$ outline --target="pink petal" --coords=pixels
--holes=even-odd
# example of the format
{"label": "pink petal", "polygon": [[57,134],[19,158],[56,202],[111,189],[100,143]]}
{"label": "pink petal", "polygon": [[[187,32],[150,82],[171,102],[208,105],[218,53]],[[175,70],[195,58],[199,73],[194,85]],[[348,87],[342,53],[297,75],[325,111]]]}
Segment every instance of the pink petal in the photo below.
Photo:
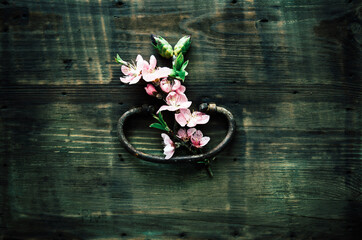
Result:
{"label": "pink petal", "polygon": [[167,69],[169,68],[158,70],[154,71],[156,72],[150,73],[148,68],[147,70],[144,65],[143,73],[143,77],[145,81],[149,82],[153,81],[157,79],[164,78],[168,76],[170,72]]}
{"label": "pink petal", "polygon": [[188,122],[187,126],[189,127],[193,127],[197,125],[198,124],[205,124],[209,121],[210,117],[210,116],[200,112],[196,111],[194,112],[193,112],[191,117],[189,121]]}
{"label": "pink petal", "polygon": [[162,72],[160,75],[160,71],[159,73],[156,69],[156,71],[152,73],[144,72],[144,76],[143,77],[145,81],[150,82],[155,80],[158,79],[163,78],[168,76],[166,74],[165,76]]}
{"label": "pink petal", "polygon": [[166,110],[170,111],[174,111],[178,110],[178,107],[172,106],[165,105],[161,106],[159,110],[158,109],[157,114],[162,111]]}
{"label": "pink petal", "polygon": [[183,94],[185,92],[186,88],[186,87],[182,85],[175,91],[179,94]]}
{"label": "pink petal", "polygon": [[192,145],[196,147],[197,148],[201,147],[200,146],[200,141],[199,143],[198,139],[195,139],[191,137],[191,141]]}
{"label": "pink petal", "polygon": [[169,81],[165,78],[160,82],[160,87],[164,92],[169,93],[171,90],[171,85]]}
{"label": "pink petal", "polygon": [[198,124],[205,124],[209,121],[210,117],[210,116],[200,112],[194,112],[193,114],[195,117],[197,125]]}
{"label": "pink petal", "polygon": [[187,138],[187,134],[185,129],[184,128],[180,128],[178,131],[177,136],[179,138],[184,139],[182,138]]}
{"label": "pink petal", "polygon": [[180,109],[180,113],[182,113],[185,117],[188,121],[189,120],[191,116],[191,111],[188,109]]}
{"label": "pink petal", "polygon": [[201,139],[203,137],[203,133],[199,130],[197,130],[193,135],[192,137],[197,139]]}
{"label": "pink petal", "polygon": [[157,112],[157,114],[162,111],[167,110],[169,110],[167,109],[171,106],[166,105],[162,105],[164,106],[161,106]]}
{"label": "pink petal", "polygon": [[189,108],[191,106],[192,102],[190,101],[186,101],[188,102],[184,102],[180,104],[179,108]]}
{"label": "pink petal", "polygon": [[209,121],[210,117],[209,115],[205,114],[203,114],[200,120],[199,122],[198,120],[198,124],[205,124]]}
{"label": "pink petal", "polygon": [[171,142],[172,142],[170,138],[167,134],[163,133],[161,135],[162,139],[163,137],[164,143],[165,145],[169,145],[170,143]]}
{"label": "pink petal", "polygon": [[197,123],[195,118],[191,118],[187,124],[188,127],[194,127],[198,124]]}
{"label": "pink petal", "polygon": [[173,142],[167,134],[162,133],[161,136],[163,138],[165,146],[164,149],[165,159],[168,159],[172,157],[174,153],[175,149],[174,144]]}
{"label": "pink petal", "polygon": [[149,69],[151,70],[155,69],[157,62],[156,57],[155,59],[154,55],[151,55],[150,60],[150,64]]}
{"label": "pink petal", "polygon": [[185,109],[191,106],[192,102],[187,101],[187,97],[183,94],[178,94],[175,92],[171,92],[167,95],[166,100],[167,104],[171,107],[168,108],[169,111],[173,111],[177,110],[181,108],[185,108]]}
{"label": "pink petal", "polygon": [[166,77],[171,74],[172,71],[173,70],[167,67],[160,67],[162,68],[158,68],[157,71],[161,73],[158,74],[165,76],[163,77]]}
{"label": "pink petal", "polygon": [[135,84],[141,79],[141,75],[137,75],[139,76],[134,77],[132,81],[131,80],[129,84]]}
{"label": "pink petal", "polygon": [[[180,103],[187,102],[188,100],[185,94],[182,94],[174,93],[177,94],[179,104]],[[184,107],[187,108],[189,107]]]}
{"label": "pink petal", "polygon": [[203,137],[202,139],[201,137],[200,143],[200,147],[202,147],[206,145],[210,140],[210,137]]}
{"label": "pink petal", "polygon": [[179,80],[175,80],[174,83],[173,87],[172,85],[172,90],[175,91],[179,88],[181,87],[181,82]]}
{"label": "pink petal", "polygon": [[145,81],[153,81],[157,79],[164,78],[166,77],[171,73],[168,68],[163,68],[159,69],[152,73],[146,73],[144,77]]}
{"label": "pink petal", "polygon": [[175,119],[179,124],[180,125],[183,127],[187,124],[187,121],[184,114],[183,115],[181,111],[180,113],[176,114],[175,115]]}
{"label": "pink petal", "polygon": [[143,59],[141,55],[139,54],[138,53],[136,60],[136,62],[141,62],[142,64],[143,60]]}
{"label": "pink petal", "polygon": [[153,78],[152,74],[147,73],[147,70],[144,69],[143,72],[143,79],[147,82],[151,82],[155,80],[155,78]]}
{"label": "pink petal", "polygon": [[132,76],[128,76],[124,78],[121,77],[120,80],[124,83],[128,83],[132,81],[134,77]]}
{"label": "pink petal", "polygon": [[[147,74],[149,70],[149,66],[148,62],[144,60],[142,63],[142,68],[141,68],[143,72],[143,74]],[[138,62],[137,63],[138,65]]]}
{"label": "pink petal", "polygon": [[124,65],[122,65],[121,68],[122,73],[125,75],[129,75],[130,71],[130,68]]}
{"label": "pink petal", "polygon": [[176,96],[177,98],[177,93],[175,92],[171,92],[166,96],[166,100],[167,104],[170,104],[170,106],[172,101]]}
{"label": "pink petal", "polygon": [[191,128],[187,130],[187,134],[189,138],[190,137],[196,132],[196,129],[195,128]]}
{"label": "pink petal", "polygon": [[179,109],[179,107],[175,106],[168,106],[168,109],[166,110],[171,111],[175,111]]}
{"label": "pink petal", "polygon": [[[183,123],[181,124],[178,120],[178,122],[181,126],[185,126],[188,122],[190,119],[191,115],[191,111],[188,109],[180,109],[180,116],[181,114],[183,118],[185,122],[185,123],[181,121]],[[177,117],[176,120],[177,122]],[[185,125],[182,125],[183,124]]]}
{"label": "pink petal", "polygon": [[178,100],[178,97],[176,92],[171,92],[167,95],[166,99],[166,103],[169,105],[173,105],[177,104]]}
{"label": "pink petal", "polygon": [[138,55],[136,60],[137,64],[137,71],[141,71],[143,70],[144,62],[144,61],[141,55]]}
{"label": "pink petal", "polygon": [[175,151],[174,147],[170,146],[166,146],[164,149],[165,159],[170,159],[173,155]]}

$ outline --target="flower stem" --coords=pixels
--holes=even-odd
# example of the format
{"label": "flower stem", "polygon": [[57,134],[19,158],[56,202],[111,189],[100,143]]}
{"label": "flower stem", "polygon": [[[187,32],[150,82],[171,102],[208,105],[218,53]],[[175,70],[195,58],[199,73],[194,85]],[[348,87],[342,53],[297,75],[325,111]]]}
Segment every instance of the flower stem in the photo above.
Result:
{"label": "flower stem", "polygon": [[205,166],[207,171],[207,172],[212,179],[214,175],[213,176],[213,172],[211,168],[210,164],[209,164]]}

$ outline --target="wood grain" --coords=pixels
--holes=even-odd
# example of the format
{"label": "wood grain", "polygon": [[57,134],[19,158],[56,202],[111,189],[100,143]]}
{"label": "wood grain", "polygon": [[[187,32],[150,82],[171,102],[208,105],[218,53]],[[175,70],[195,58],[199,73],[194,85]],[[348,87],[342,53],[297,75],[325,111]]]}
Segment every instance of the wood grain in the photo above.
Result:
{"label": "wood grain", "polygon": [[[164,1],[160,0],[112,1],[66,0],[54,1],[6,0],[0,2],[0,164],[0,239],[120,239],[359,239],[361,235],[362,201],[361,81],[362,3],[357,0],[280,1],[276,0],[215,1]],[[184,34],[192,34],[192,47],[186,56],[190,61],[186,83],[187,95],[195,108],[202,102],[214,102],[233,111],[237,124],[237,134],[231,145],[219,155],[213,166],[214,178],[210,179],[203,169],[190,165],[167,165],[148,163],[133,157],[123,149],[117,139],[116,124],[120,115],[131,107],[149,102],[159,106],[160,102],[144,94],[143,85],[127,86],[120,83],[121,71],[113,59],[117,53],[128,61],[141,54],[147,59],[153,52],[149,37],[150,33],[160,34],[173,44]],[[138,148],[156,154],[162,154],[160,132],[146,127],[153,119],[140,117],[129,124],[130,141]],[[211,123],[203,129],[211,138],[210,147],[222,140],[226,124],[215,115]],[[171,65],[156,55],[160,65]]]}

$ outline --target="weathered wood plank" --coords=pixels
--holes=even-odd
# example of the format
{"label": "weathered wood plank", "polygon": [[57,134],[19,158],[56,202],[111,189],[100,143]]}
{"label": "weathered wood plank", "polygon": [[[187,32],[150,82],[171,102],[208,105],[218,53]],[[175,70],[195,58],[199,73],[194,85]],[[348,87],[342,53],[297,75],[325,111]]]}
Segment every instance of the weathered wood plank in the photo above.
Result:
{"label": "weathered wood plank", "polygon": [[[361,198],[362,162],[361,122],[362,98],[361,40],[362,8],[361,1],[320,0],[316,1],[251,1],[96,1],[74,0],[51,1],[7,0],[0,3],[0,166],[0,238],[74,239],[105,238],[168,239],[172,238],[223,239],[237,238],[246,239],[357,239],[360,235],[362,212]],[[154,164],[138,160],[126,152],[117,140],[116,124],[120,115],[130,107],[148,102],[158,106],[162,103],[145,95],[142,86],[125,86],[120,83],[121,70],[112,58],[118,53],[126,60],[134,59],[140,52],[145,58],[154,53],[149,40],[150,33],[161,34],[174,44],[182,34],[192,34],[194,44],[186,57],[190,60],[186,84],[188,97],[197,105],[205,101],[224,105],[234,113],[237,123],[237,134],[232,144],[220,154],[213,166],[214,178],[210,179],[202,169],[192,166]],[[145,151],[162,155],[160,132],[146,128],[153,118],[139,118],[130,123],[128,135],[132,143]],[[220,141],[225,131],[224,123],[215,116],[203,132],[212,138],[210,146]],[[170,64],[156,56],[162,65]]]}

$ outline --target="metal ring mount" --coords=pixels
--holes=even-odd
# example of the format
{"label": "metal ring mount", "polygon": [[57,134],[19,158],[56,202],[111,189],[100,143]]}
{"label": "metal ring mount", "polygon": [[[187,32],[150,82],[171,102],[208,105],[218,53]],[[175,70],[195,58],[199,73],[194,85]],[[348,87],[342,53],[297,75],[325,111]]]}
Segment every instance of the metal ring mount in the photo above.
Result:
{"label": "metal ring mount", "polygon": [[225,137],[217,146],[206,153],[194,155],[182,156],[173,157],[169,159],[165,159],[161,156],[149,154],[142,152],[134,148],[132,144],[128,141],[125,135],[123,127],[127,119],[133,115],[145,112],[153,112],[154,110],[153,106],[149,106],[145,105],[141,107],[136,107],[131,109],[126,112],[119,118],[117,128],[118,133],[118,137],[120,141],[127,150],[136,157],[147,161],[159,163],[172,163],[191,162],[195,162],[211,158],[215,156],[224,149],[231,140],[233,136],[236,129],[236,125],[235,120],[231,112],[224,108],[212,103],[210,104],[204,103],[200,105],[199,110],[205,112],[214,112],[222,114],[227,118],[228,122],[228,131]]}

